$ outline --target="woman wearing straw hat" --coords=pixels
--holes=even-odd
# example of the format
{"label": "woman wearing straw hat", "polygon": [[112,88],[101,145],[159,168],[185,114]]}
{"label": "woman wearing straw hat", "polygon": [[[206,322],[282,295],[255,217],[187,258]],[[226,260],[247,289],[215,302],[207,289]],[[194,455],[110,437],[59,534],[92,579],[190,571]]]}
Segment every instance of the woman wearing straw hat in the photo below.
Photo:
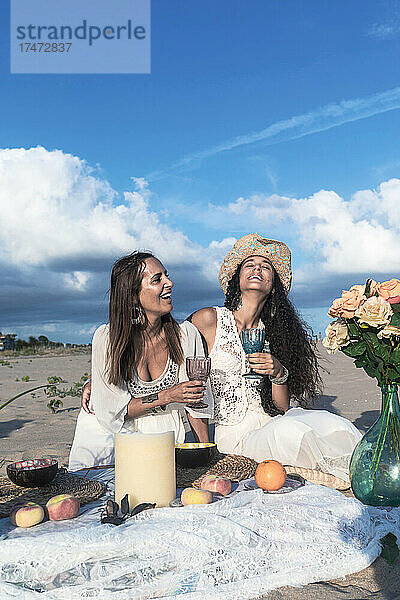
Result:
{"label": "woman wearing straw hat", "polygon": [[[149,252],[134,252],[116,261],[112,269],[110,294],[109,323],[98,328],[94,335],[92,349],[92,377],[93,389],[89,401],[83,401],[77,424],[69,461],[69,470],[75,470],[85,467],[114,463],[114,433],[125,431],[148,433],[175,431],[176,442],[183,442],[185,437],[182,415],[186,413],[192,427],[201,442],[208,442],[208,419],[212,414],[212,397],[208,381],[205,387],[200,380],[188,381],[184,361],[185,357],[204,355],[202,340],[196,328],[188,322],[178,325],[171,315],[172,307],[171,295],[173,284],[161,262]],[[204,397],[208,406],[201,410],[195,407]]]}
{"label": "woman wearing straw hat", "polygon": [[[353,450],[361,435],[350,421],[326,411],[304,409],[320,390],[321,386],[317,363],[310,336],[287,296],[291,283],[291,257],[289,248],[281,242],[264,238],[257,234],[249,234],[238,240],[225,258],[220,269],[219,280],[225,295],[225,307],[204,308],[194,313],[190,319],[205,338],[211,359],[210,381],[214,397],[215,438],[219,451],[247,456],[259,461],[272,458],[286,464],[323,470],[348,480],[348,464]],[[265,351],[246,355],[241,344],[240,332],[249,328],[265,328]],[[242,376],[250,366],[260,379],[249,379]],[[297,407],[290,408],[290,400],[296,401]]]}

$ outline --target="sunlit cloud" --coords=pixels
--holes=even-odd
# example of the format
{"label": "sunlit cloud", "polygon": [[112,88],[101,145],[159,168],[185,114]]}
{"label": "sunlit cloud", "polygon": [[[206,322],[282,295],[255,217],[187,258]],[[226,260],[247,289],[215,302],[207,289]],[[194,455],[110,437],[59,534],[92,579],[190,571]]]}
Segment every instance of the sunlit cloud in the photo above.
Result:
{"label": "sunlit cloud", "polygon": [[238,237],[254,231],[271,238],[285,240],[292,249],[294,260],[293,298],[299,306],[311,308],[326,303],[349,281],[362,283],[367,275],[396,276],[400,273],[400,179],[385,180],[375,189],[359,190],[346,200],[332,190],[321,190],[305,198],[261,194],[239,197],[224,205],[209,205],[196,212],[198,222],[211,228],[213,232],[206,243],[200,244],[187,234],[184,219],[182,229],[171,227],[167,214],[154,208],[157,203],[149,184],[144,178],[132,178],[134,189],[121,194],[112,189],[109,183],[77,156],[41,148],[0,150],[0,279],[2,283],[0,297],[1,329],[18,327],[18,334],[37,335],[48,331],[54,340],[61,329],[72,337],[60,336],[67,342],[74,336],[88,342],[96,324],[106,321],[110,269],[115,259],[138,248],[151,250],[164,262],[174,280],[173,299],[176,317],[183,318],[201,306],[221,304],[222,298],[218,282],[218,272],[223,259]]}

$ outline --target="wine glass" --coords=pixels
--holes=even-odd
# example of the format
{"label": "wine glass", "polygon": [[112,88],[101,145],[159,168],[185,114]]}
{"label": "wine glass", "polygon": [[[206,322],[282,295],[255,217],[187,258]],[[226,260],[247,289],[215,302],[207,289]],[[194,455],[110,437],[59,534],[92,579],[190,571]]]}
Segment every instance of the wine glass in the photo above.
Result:
{"label": "wine glass", "polygon": [[[209,376],[211,367],[211,359],[208,357],[186,357],[186,369],[188,378],[190,381],[197,380],[201,380],[205,384]],[[188,406],[194,409],[201,408],[207,408],[209,405],[201,401],[202,402],[192,403],[188,404]]]}
{"label": "wine glass", "polygon": [[[248,328],[250,329],[245,329],[240,332],[241,343],[246,354],[250,354],[260,352],[264,349],[265,334],[265,330],[258,328]],[[243,374],[243,377],[250,379],[250,378],[259,379],[261,376],[256,373],[250,367],[250,372]]]}

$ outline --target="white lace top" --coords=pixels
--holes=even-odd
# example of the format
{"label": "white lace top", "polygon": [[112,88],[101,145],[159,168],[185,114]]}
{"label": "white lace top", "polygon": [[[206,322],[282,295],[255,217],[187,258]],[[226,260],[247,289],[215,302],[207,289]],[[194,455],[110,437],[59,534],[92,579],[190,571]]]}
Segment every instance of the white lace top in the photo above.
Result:
{"label": "white lace top", "polygon": [[[261,404],[260,392],[256,389],[260,382],[256,379],[247,379],[242,376],[249,368],[245,353],[242,346],[233,314],[230,310],[224,307],[215,307],[217,315],[217,326],[214,344],[210,352],[211,362],[210,382],[214,398],[214,418],[216,423],[226,425],[234,425],[243,420],[247,410],[253,411],[265,414]],[[260,321],[258,327],[263,328],[264,324]]]}
{"label": "white lace top", "polygon": [[162,374],[157,379],[150,381],[146,381],[139,378],[136,371],[135,371],[133,380],[127,384],[128,390],[133,398],[139,398],[150,394],[157,393],[163,390],[171,387],[178,383],[178,375],[179,367],[168,355],[166,366]]}

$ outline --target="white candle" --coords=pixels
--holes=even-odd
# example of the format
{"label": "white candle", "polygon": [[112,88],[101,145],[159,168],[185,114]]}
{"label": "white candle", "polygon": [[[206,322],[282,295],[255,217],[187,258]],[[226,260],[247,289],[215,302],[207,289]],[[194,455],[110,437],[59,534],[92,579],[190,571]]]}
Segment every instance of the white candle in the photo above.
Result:
{"label": "white candle", "polygon": [[175,453],[175,441],[174,432],[170,431],[163,433],[146,434],[140,433],[121,433],[115,434],[115,500],[118,504],[127,493],[129,497],[129,505],[131,509],[142,502],[155,502],[158,507],[168,506],[176,496]]}

